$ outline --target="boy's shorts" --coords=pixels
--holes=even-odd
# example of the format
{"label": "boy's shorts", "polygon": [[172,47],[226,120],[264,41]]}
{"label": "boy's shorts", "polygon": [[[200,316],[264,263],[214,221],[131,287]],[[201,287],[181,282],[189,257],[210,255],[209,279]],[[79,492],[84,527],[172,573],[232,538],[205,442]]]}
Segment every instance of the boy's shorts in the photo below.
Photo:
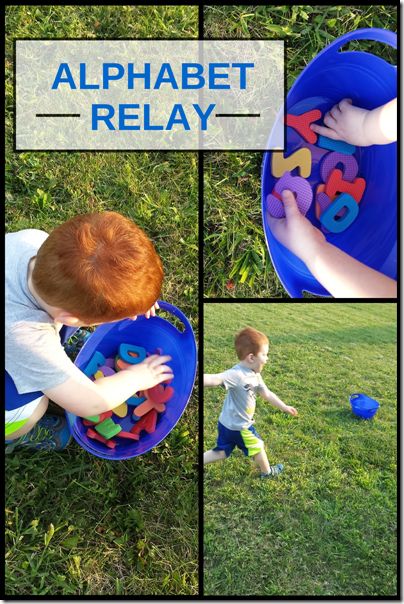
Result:
{"label": "boy's shorts", "polygon": [[242,450],[245,455],[251,457],[256,455],[264,448],[264,442],[253,426],[239,431],[231,430],[227,428],[218,421],[218,431],[217,446],[212,450],[220,451],[224,451],[228,458],[236,446]]}
{"label": "boy's shorts", "polygon": [[[41,391],[23,394],[19,394],[12,378],[6,370],[5,399],[5,432],[6,438],[24,426],[33,414],[36,408],[39,404],[44,395]],[[63,326],[59,333],[62,345],[65,346],[69,339],[78,329],[75,327]]]}
{"label": "boy's shorts", "polygon": [[34,412],[44,395],[40,391],[31,393],[19,394],[12,379],[6,371],[5,406],[5,433],[6,437],[14,433],[25,425]]}

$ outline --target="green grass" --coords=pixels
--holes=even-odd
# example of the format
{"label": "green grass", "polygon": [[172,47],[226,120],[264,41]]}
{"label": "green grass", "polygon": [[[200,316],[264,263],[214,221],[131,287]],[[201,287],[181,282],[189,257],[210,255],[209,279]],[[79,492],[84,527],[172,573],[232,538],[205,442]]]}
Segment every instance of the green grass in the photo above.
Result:
{"label": "green grass", "polygon": [[[6,595],[195,595],[198,591],[198,554],[197,397],[194,393],[181,420],[166,440],[149,454],[124,462],[109,463],[91,456],[75,443],[65,452],[56,454],[17,452],[6,459]],[[48,231],[73,216],[90,211],[115,210],[131,218],[152,238],[163,261],[166,276],[161,297],[182,309],[198,335],[198,233],[197,214],[198,192],[198,155],[194,153],[12,153],[12,40],[16,37],[86,37],[90,38],[151,37],[196,37],[198,30],[198,7],[177,6],[8,6],[7,12],[6,75],[6,230],[13,231],[28,228],[39,228]]]}
{"label": "green grass", "polygon": [[[263,372],[264,381],[285,403],[296,407],[300,413],[297,418],[286,415],[257,397],[256,427],[265,442],[270,463],[282,462],[286,468],[279,478],[261,482],[253,465],[239,450],[226,461],[206,466],[204,476],[204,591],[206,595],[281,596],[397,596],[397,480],[396,304],[326,304],[305,302],[297,304],[205,304],[204,343],[205,373],[221,372],[237,362],[233,349],[234,333],[248,324],[266,333],[270,339],[269,361]],[[223,399],[222,389],[206,388],[204,395],[204,450],[215,445],[217,420]],[[350,412],[349,395],[356,392],[364,392],[381,402],[379,411],[372,421],[359,420]]]}
{"label": "green grass", "polygon": [[[240,152],[205,152],[204,165],[204,208],[204,292],[206,297],[279,297],[284,298],[289,297],[276,276],[266,249],[261,216],[261,175],[262,153]],[[204,38],[245,38],[285,39],[287,43],[287,87],[289,91],[296,78],[311,60],[328,44],[336,38],[355,29],[366,27],[377,27],[397,31],[397,6],[305,6],[208,6],[204,8]],[[394,50],[379,43],[362,41],[350,43],[349,48],[355,50],[368,50],[396,64],[396,54]]]}

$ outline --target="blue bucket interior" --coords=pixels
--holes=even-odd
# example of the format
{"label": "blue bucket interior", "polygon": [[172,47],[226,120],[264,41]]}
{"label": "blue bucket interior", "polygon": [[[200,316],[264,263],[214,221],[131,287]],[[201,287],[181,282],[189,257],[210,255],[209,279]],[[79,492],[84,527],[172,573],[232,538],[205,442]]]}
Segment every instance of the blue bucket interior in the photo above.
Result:
{"label": "blue bucket interior", "polygon": [[[156,429],[152,434],[142,432],[139,441],[125,440],[115,436],[116,448],[111,450],[101,443],[87,437],[86,432],[88,428],[82,424],[81,419],[70,413],[66,413],[73,437],[87,451],[99,457],[117,460],[127,459],[144,454],[161,442],[175,426],[185,409],[191,394],[196,374],[197,355],[195,339],[192,329],[185,316],[173,306],[160,302],[161,309],[173,310],[173,313],[180,317],[185,327],[185,331],[181,332],[169,321],[158,316],[147,319],[142,316],[135,321],[127,319],[122,321],[102,325],[98,327],[84,345],[74,363],[83,371],[96,350],[100,352],[107,358],[116,356],[121,342],[142,346],[151,354],[158,348],[162,349],[162,354],[168,354],[173,358],[169,363],[173,370],[174,378],[171,385],[174,389],[174,396],[167,402],[165,412],[158,414]],[[130,431],[134,424],[130,417],[120,418],[114,415],[113,421],[120,424],[125,431]]]}
{"label": "blue bucket interior", "polygon": [[[357,219],[343,232],[338,234],[330,233],[326,235],[326,240],[368,266],[392,278],[397,279],[397,144],[393,143],[388,145],[375,145],[368,147],[357,147],[355,154],[359,167],[358,176],[366,179],[366,187]],[[368,109],[373,109],[393,99],[397,94],[397,78],[396,67],[370,53],[354,51],[345,52],[339,51],[329,52],[325,50],[308,65],[296,81],[288,94],[285,113],[298,114],[317,108],[324,114],[343,98],[351,98],[353,104]],[[265,203],[267,195],[273,191],[276,180],[271,173],[271,152],[265,152],[262,170],[262,207],[265,236],[274,267],[284,287],[290,296],[300,298],[305,291],[321,296],[330,296],[329,292],[315,279],[304,263],[277,241],[270,231]],[[288,156],[302,147],[309,148],[312,154],[312,172],[308,180],[313,190],[313,202],[306,217],[319,229],[320,224],[315,215],[315,189],[322,181],[320,174],[321,159],[330,151],[309,144],[302,139],[294,129],[288,127],[284,155]],[[298,168],[291,173],[298,176]]]}

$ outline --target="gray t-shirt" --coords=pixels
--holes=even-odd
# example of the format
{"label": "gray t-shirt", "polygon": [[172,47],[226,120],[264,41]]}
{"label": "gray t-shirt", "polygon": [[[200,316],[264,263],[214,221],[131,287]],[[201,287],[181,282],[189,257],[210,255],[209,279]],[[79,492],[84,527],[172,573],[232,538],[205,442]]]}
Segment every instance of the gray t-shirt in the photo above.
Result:
{"label": "gray t-shirt", "polygon": [[260,374],[240,364],[238,364],[223,373],[224,377],[223,384],[227,391],[222,410],[218,420],[227,428],[231,430],[240,430],[248,428],[254,423],[253,419],[256,403],[256,394],[266,387]]}
{"label": "gray t-shirt", "polygon": [[66,354],[61,344],[59,334],[62,324],[56,324],[51,316],[40,307],[28,288],[28,267],[30,259],[35,256],[39,248],[48,236],[46,232],[32,229],[6,234],[5,261],[5,303],[6,369],[12,378],[20,394],[50,389],[63,383],[79,371]]}

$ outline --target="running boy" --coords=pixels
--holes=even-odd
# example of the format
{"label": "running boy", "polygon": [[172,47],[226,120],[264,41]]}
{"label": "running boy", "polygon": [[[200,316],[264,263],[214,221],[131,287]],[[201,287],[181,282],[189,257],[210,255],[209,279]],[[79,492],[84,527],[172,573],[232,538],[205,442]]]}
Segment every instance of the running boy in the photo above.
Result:
{"label": "running boy", "polygon": [[285,405],[277,396],[266,387],[260,374],[268,359],[269,342],[267,337],[262,333],[248,326],[235,336],[235,349],[240,362],[228,370],[218,374],[204,374],[204,386],[224,386],[227,391],[218,423],[218,438],[216,447],[204,453],[204,465],[224,459],[230,455],[235,446],[239,447],[245,455],[251,457],[260,469],[262,478],[277,476],[283,469],[282,463],[270,466],[268,460],[263,441],[253,426],[254,422],[253,418],[256,404],[256,393],[272,405],[293,416],[298,416],[297,410],[293,407]]}
{"label": "running boy", "polygon": [[64,409],[81,417],[94,415],[113,409],[138,391],[150,388],[173,377],[172,370],[165,364],[170,360],[169,356],[152,355],[142,362],[111,376],[92,381],[74,365],[63,349],[59,335],[62,325],[74,326],[91,325],[128,318],[135,319],[138,314],[154,315],[163,279],[162,263],[151,241],[141,229],[130,220],[115,212],[103,212],[76,216],[58,227],[49,235],[43,231],[30,229],[8,234],[6,238],[6,381],[12,385],[6,405],[6,439],[37,448],[63,449],[69,440],[69,431],[64,418],[44,416],[50,399]]}

